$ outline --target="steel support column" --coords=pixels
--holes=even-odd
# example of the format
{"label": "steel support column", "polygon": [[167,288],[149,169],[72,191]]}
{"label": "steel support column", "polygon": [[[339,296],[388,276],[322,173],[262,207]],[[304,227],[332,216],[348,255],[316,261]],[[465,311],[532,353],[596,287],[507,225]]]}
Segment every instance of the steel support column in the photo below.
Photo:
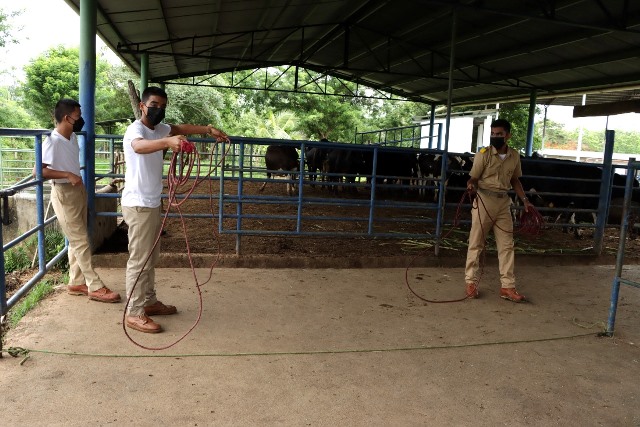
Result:
{"label": "steel support column", "polygon": [[97,18],[97,0],[80,0],[80,16],[79,87],[79,99],[82,109],[82,115],[85,121],[83,129],[85,135],[79,137],[81,169],[88,200],[88,220],[87,218],[89,241],[93,244],[93,229],[95,221],[95,99],[96,65],[96,50]]}
{"label": "steel support column", "polygon": [[598,255],[602,254],[603,245],[604,231],[607,221],[612,185],[612,159],[614,147],[615,130],[607,130],[606,134],[602,173],[600,189],[600,194],[596,222],[596,227],[594,233],[594,252]]}
{"label": "steel support column", "polygon": [[149,80],[148,75],[149,77],[149,55],[146,51],[141,54],[140,71],[140,95],[148,86]]}
{"label": "steel support column", "polygon": [[442,164],[438,198],[438,206],[439,206],[436,223],[436,232],[435,255],[439,257],[440,249],[440,241],[442,230],[442,225],[444,220],[445,200],[444,196],[447,167],[448,150],[450,123],[450,119],[453,91],[453,81],[452,77],[454,69],[455,63],[456,26],[457,22],[457,9],[452,7],[451,24],[450,55],[448,88],[447,105],[447,113],[445,123],[445,137],[444,152],[442,158]]}
{"label": "steel support column", "polygon": [[537,97],[537,90],[534,89],[531,93],[530,98],[529,111],[527,127],[527,133],[526,146],[525,153],[527,157],[531,157],[533,151],[534,129],[535,114]]}

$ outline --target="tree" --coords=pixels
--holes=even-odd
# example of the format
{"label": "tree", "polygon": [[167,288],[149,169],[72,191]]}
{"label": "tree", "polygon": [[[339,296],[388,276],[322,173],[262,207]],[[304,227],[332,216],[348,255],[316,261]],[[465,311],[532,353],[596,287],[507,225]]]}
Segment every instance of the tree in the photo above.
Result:
{"label": "tree", "polygon": [[14,29],[10,23],[10,19],[21,14],[18,12],[6,13],[4,10],[0,9],[0,48],[5,47],[7,43],[18,43],[18,41],[13,37],[12,32]]}
{"label": "tree", "polygon": [[[499,117],[508,120],[511,124],[511,134],[512,134],[509,145],[513,148],[522,152],[525,152],[528,126],[529,106],[522,104],[507,104],[500,106]],[[541,135],[534,131],[533,151],[541,148]],[[538,112],[536,106],[536,113]]]}
{"label": "tree", "polygon": [[[63,46],[58,46],[50,49],[31,61],[25,68],[26,82],[20,87],[24,97],[23,104],[28,111],[32,112],[36,119],[47,127],[52,127],[54,122],[53,111],[58,100],[63,98],[79,99],[79,48],[67,48]],[[126,93],[126,80],[120,81],[112,78],[115,74],[125,76],[124,68],[116,70],[105,60],[98,58],[96,62],[96,93],[95,118],[97,122],[132,116],[130,105]]]}
{"label": "tree", "polygon": [[4,87],[0,87],[0,128],[14,128],[31,129],[40,127],[30,116],[14,98],[9,88]]}
{"label": "tree", "polygon": [[[329,95],[321,95],[298,92],[293,92],[295,77],[294,73],[283,73],[285,67],[276,67],[258,72],[244,71],[234,75],[234,82],[242,81],[244,87],[264,87],[263,78],[269,78],[269,88],[280,91],[250,90],[238,90],[235,105],[243,111],[253,111],[265,119],[282,111],[294,112],[297,119],[297,132],[305,139],[318,140],[324,138],[331,140],[348,142],[352,141],[355,129],[360,127],[364,116],[363,107],[368,102],[339,94],[356,93],[356,84],[328,76],[322,78],[317,74],[302,69],[298,75],[299,79],[297,83],[299,88],[318,86],[323,88]],[[231,82],[231,74],[221,76],[229,85]],[[235,118],[241,114],[236,113]]]}

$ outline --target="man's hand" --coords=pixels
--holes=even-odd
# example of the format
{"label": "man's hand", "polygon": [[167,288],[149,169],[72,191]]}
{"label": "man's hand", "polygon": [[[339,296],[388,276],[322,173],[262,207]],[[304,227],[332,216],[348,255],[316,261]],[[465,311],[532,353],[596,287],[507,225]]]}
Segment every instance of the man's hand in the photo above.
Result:
{"label": "man's hand", "polygon": [[70,172],[69,171],[67,178],[71,184],[73,186],[80,185],[82,184],[82,180],[81,176],[76,175]]}
{"label": "man's hand", "polygon": [[526,197],[523,201],[524,208],[525,212],[529,213],[529,207],[533,207],[533,205]]}
{"label": "man's hand", "polygon": [[214,126],[208,125],[207,127],[208,129],[207,134],[219,141],[225,141],[229,142],[229,139],[227,134],[220,130],[213,127]]}
{"label": "man's hand", "polygon": [[467,182],[467,191],[469,191],[472,195],[476,193],[477,190],[476,189],[477,180],[471,179],[470,178]]}
{"label": "man's hand", "polygon": [[183,135],[177,135],[173,136],[167,137],[167,148],[168,148],[175,152],[179,152],[181,149],[182,145],[182,141],[187,141],[187,138]]}

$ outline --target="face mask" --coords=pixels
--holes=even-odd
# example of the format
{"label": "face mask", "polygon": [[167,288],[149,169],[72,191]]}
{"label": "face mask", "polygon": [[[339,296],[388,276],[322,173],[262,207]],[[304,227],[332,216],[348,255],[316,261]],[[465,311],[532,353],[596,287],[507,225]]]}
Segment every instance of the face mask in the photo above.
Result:
{"label": "face mask", "polygon": [[490,137],[490,145],[494,147],[498,150],[499,150],[504,146],[505,142],[505,138],[503,137]]}
{"label": "face mask", "polygon": [[85,123],[84,119],[81,117],[75,121],[73,125],[73,132],[80,132],[82,129]]}
{"label": "face mask", "polygon": [[154,126],[160,123],[165,117],[165,109],[157,107],[147,107],[147,117],[152,126]]}

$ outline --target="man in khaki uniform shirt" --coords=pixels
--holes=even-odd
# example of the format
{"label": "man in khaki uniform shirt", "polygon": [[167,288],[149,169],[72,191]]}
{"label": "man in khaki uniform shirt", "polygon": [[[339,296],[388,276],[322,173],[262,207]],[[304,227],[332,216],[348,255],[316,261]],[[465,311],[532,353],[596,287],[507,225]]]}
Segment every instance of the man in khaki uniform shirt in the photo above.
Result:
{"label": "man in khaki uniform shirt", "polygon": [[491,147],[483,148],[476,154],[467,184],[467,189],[478,194],[473,203],[472,216],[472,225],[470,233],[465,272],[466,292],[469,298],[479,298],[479,260],[486,243],[487,234],[493,229],[498,253],[501,286],[500,297],[516,302],[523,302],[526,298],[515,290],[514,261],[513,222],[511,215],[511,200],[507,193],[512,187],[523,202],[526,212],[532,206],[526,197],[519,178],[522,174],[519,152],[509,147],[507,143],[511,136],[511,124],[503,119],[497,119],[491,123]]}

